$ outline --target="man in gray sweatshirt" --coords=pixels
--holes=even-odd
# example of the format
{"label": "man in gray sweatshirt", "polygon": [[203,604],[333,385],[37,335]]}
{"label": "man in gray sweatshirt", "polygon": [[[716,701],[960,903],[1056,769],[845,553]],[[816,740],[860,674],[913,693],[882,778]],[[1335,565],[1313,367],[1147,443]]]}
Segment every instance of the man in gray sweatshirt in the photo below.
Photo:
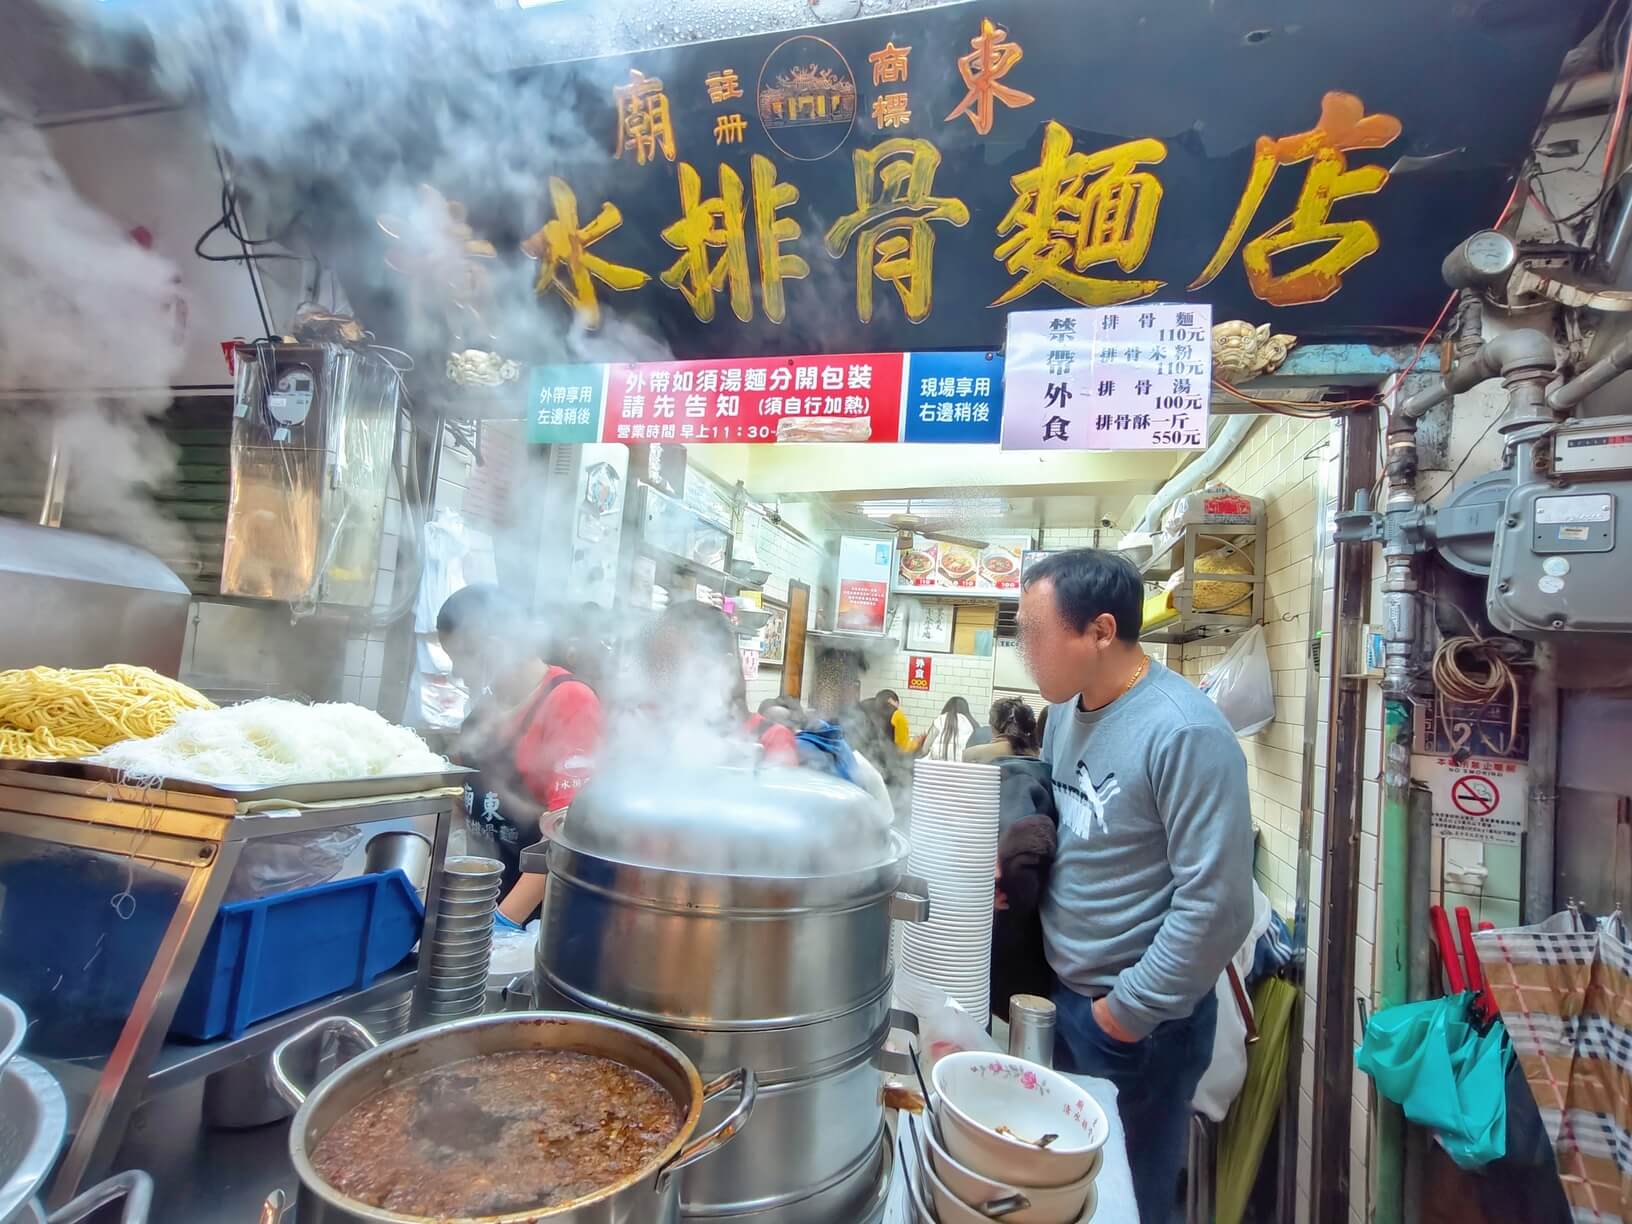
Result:
{"label": "man in gray sweatshirt", "polygon": [[1045,954],[1057,977],[1057,1055],[1064,1069],[1107,1078],[1117,1085],[1141,1219],[1165,1223],[1171,1213],[1194,1091],[1211,1058],[1216,1017],[1215,982],[1251,929],[1252,832],[1245,758],[1227,721],[1195,686],[1145,655],[1139,644],[1144,590],[1138,571],[1119,554],[1085,549],[1053,554],[1027,571],[1019,611],[1020,646],[1050,712],[1042,756],[1050,764],[1059,816],[1059,847],[1042,910]]}

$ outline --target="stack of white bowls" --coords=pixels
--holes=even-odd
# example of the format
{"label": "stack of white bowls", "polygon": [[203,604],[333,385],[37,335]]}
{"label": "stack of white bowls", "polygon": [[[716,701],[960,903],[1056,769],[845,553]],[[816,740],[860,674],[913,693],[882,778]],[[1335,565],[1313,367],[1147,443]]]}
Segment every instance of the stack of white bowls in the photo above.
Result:
{"label": "stack of white bowls", "polygon": [[[916,1128],[918,1143],[914,1186],[939,1224],[977,1224],[990,1218],[983,1208],[1000,1200],[1022,1199],[1024,1204],[1001,1215],[1008,1224],[1086,1224],[1097,1209],[1097,1182],[1110,1123],[1093,1098],[1079,1085],[1044,1066],[1008,1056],[969,1051],[940,1059],[932,1072],[934,1107]],[[1038,1145],[1049,1133],[1057,1136],[1045,1146]]]}
{"label": "stack of white bowls", "polygon": [[999,821],[1001,770],[996,766],[922,760],[915,764],[912,794],[911,845],[908,870],[929,883],[930,911],[927,923],[899,924],[896,966],[947,994],[984,1029],[989,1020],[991,934]]}
{"label": "stack of white bowls", "polygon": [[424,951],[420,981],[425,1001],[424,1019],[428,1024],[484,1013],[493,935],[494,915],[502,877],[502,864],[496,860],[467,856],[448,857],[441,878],[438,915],[435,932]]}

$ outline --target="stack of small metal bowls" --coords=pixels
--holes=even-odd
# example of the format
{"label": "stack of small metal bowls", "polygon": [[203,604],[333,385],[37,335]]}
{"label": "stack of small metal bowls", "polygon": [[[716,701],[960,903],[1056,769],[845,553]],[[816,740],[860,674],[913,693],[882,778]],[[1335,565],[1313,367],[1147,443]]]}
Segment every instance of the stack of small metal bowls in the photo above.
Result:
{"label": "stack of small metal bowls", "polygon": [[413,992],[409,990],[389,997],[371,1006],[353,1013],[353,1018],[363,1025],[376,1039],[382,1042],[407,1032],[410,1026]]}
{"label": "stack of small metal bowls", "polygon": [[421,971],[425,1022],[432,1023],[481,1014],[484,1010],[492,945],[494,913],[501,883],[502,864],[496,860],[459,855],[446,859],[440,885],[438,920]]}

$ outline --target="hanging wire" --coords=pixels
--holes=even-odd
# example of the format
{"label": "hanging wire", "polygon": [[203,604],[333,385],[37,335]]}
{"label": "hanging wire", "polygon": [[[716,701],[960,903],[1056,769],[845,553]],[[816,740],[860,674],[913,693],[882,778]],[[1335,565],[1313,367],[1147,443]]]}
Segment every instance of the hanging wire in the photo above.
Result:
{"label": "hanging wire", "polygon": [[1310,419],[1326,419],[1345,409],[1375,406],[1378,401],[1376,397],[1331,401],[1302,401],[1283,398],[1255,396],[1239,389],[1222,378],[1215,375],[1212,382],[1229,395],[1241,401],[1273,412]]}
{"label": "hanging wire", "polygon": [[1442,640],[1435,652],[1431,670],[1439,719],[1442,726],[1447,725],[1445,703],[1449,701],[1485,708],[1505,694],[1510,698],[1509,726],[1505,742],[1495,741],[1487,734],[1482,723],[1476,722],[1477,731],[1486,748],[1495,755],[1504,756],[1511,750],[1518,737],[1519,693],[1517,670],[1527,665],[1522,646],[1514,638],[1485,638],[1462,609],[1457,608],[1470,632]]}

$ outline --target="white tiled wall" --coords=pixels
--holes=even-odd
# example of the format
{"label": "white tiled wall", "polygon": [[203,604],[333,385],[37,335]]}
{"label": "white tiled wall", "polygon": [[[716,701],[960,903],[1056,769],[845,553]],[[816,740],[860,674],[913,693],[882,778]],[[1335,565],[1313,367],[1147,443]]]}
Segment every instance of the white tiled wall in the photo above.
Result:
{"label": "white tiled wall", "polygon": [[989,656],[931,653],[931,687],[926,691],[908,689],[907,683],[910,653],[898,651],[885,666],[875,666],[863,681],[863,696],[871,697],[880,689],[891,688],[900,695],[912,734],[916,736],[926,731],[949,698],[959,694],[967,700],[977,723],[984,722],[992,700],[993,658]]}
{"label": "white tiled wall", "polygon": [[[1311,587],[1316,539],[1316,498],[1323,446],[1332,428],[1327,422],[1268,417],[1261,420],[1213,480],[1264,500],[1267,529],[1266,572],[1268,576],[1264,627],[1276,700],[1276,719],[1263,733],[1240,741],[1247,756],[1254,820],[1261,839],[1255,867],[1259,884],[1281,915],[1291,915],[1295,901],[1304,753],[1307,664],[1310,636]],[[1227,652],[1229,641],[1204,641],[1182,647],[1182,663],[1169,662],[1197,681]]]}
{"label": "white tiled wall", "polygon": [[[833,565],[833,560],[823,543],[813,543],[751,511],[746,518],[746,528],[751,531],[759,567],[771,572],[764,589],[765,596],[786,602],[790,581],[800,581],[810,588],[811,604],[807,628],[814,627],[819,594],[823,587],[823,580]],[[762,665],[757,676],[748,682],[749,709],[756,709],[760,702],[781,692],[782,667]]]}

